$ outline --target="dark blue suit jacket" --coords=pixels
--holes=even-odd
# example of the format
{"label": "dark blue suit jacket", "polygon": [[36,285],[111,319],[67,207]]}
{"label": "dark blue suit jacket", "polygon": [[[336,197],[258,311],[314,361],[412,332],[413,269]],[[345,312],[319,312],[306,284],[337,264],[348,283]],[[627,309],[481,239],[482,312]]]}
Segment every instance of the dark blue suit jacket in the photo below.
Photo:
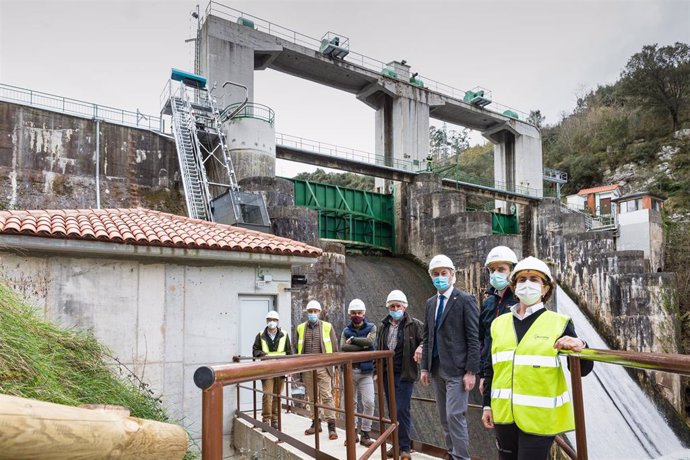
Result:
{"label": "dark blue suit jacket", "polygon": [[476,299],[469,294],[454,288],[445,306],[438,330],[436,335],[435,319],[437,296],[430,297],[426,303],[423,344],[422,362],[421,366],[423,370],[431,371],[433,342],[438,341],[439,364],[441,373],[447,377],[462,377],[468,370],[476,375],[479,371],[480,349],[478,334],[478,318],[479,314]]}

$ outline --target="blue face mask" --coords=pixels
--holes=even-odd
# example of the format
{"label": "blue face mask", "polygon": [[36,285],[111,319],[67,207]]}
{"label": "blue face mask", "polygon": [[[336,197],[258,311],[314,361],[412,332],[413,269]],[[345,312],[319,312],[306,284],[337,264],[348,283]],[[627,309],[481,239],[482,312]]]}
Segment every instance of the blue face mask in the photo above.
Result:
{"label": "blue face mask", "polygon": [[403,317],[405,312],[396,310],[397,311],[389,311],[389,314],[391,318],[397,321],[401,320]]}
{"label": "blue face mask", "polygon": [[497,272],[496,271],[490,274],[490,282],[491,286],[495,288],[496,290],[501,291],[507,287],[509,283],[506,274]]}
{"label": "blue face mask", "polygon": [[307,318],[310,323],[315,323],[318,319],[318,314],[309,313],[308,315],[307,313]]}
{"label": "blue face mask", "polygon": [[433,278],[433,283],[437,290],[442,292],[443,291],[447,290],[449,287],[449,278],[447,277],[439,276]]}

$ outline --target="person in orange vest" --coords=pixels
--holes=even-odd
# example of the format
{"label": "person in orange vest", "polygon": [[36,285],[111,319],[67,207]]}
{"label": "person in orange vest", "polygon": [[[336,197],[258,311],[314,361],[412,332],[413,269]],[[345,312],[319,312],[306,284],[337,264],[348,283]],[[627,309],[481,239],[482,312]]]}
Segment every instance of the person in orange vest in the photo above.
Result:
{"label": "person in orange vest", "polygon": [[[509,278],[519,303],[510,308],[510,312],[501,315],[492,322],[488,346],[491,351],[491,359],[485,363],[485,385],[482,421],[485,427],[495,429],[500,460],[513,460],[522,459],[547,460],[555,435],[575,429],[573,407],[559,356],[561,350],[580,351],[587,344],[577,336],[571,318],[544,308],[544,302],[548,300],[556,286],[548,266],[542,261],[534,257],[527,257],[516,264]],[[584,360],[581,364],[581,374],[586,375],[593,369],[593,362]]]}
{"label": "person in orange vest", "polygon": [[[279,314],[275,311],[269,311],[266,316],[266,326],[263,331],[259,332],[256,337],[253,346],[253,356],[256,357],[290,355],[292,352],[289,335],[283,330],[278,327],[279,319]],[[278,416],[281,405],[281,399],[277,397],[273,397],[272,394],[281,394],[283,386],[286,377],[281,376],[262,380],[262,419],[263,423],[269,424],[274,428],[278,429]]]}
{"label": "person in orange vest", "polygon": [[[297,354],[333,353],[338,351],[337,337],[332,324],[318,319],[322,309],[320,303],[314,299],[306,304],[307,321],[297,325]],[[334,371],[332,367],[317,369],[316,376],[316,385],[318,385],[318,402],[314,397],[313,371],[304,372],[303,376],[309,402],[335,407],[332,391]],[[327,419],[329,439],[334,440],[338,438],[335,425],[335,411],[330,409],[321,409],[322,416]],[[305,435],[314,435],[317,429],[321,432],[321,425],[317,426],[313,419],[311,427],[305,430]]]}

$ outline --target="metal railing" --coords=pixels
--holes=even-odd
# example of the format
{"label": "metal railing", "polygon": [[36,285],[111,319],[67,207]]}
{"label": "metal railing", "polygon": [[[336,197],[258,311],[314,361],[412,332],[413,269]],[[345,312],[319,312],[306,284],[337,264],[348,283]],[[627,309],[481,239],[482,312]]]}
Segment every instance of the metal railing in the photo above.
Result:
{"label": "metal railing", "polygon": [[369,164],[373,164],[381,166],[387,166],[400,170],[411,172],[415,172],[419,171],[421,167],[413,161],[400,159],[393,159],[392,164],[387,165],[384,156],[378,154],[336,145],[282,133],[276,133],[276,145],[315,153],[359,162]]}
{"label": "metal railing", "polygon": [[[355,416],[379,421],[381,433],[358,459],[366,460],[379,448],[382,460],[386,458],[386,441],[391,440],[394,451],[394,459],[399,456],[397,437],[397,418],[393,372],[393,351],[373,351],[369,352],[281,356],[260,361],[198,368],[194,375],[195,384],[202,389],[202,460],[214,460],[223,458],[223,387],[257,380],[284,376],[291,373],[313,371],[313,389],[314,401],[310,401],[315,428],[320,426],[319,409],[326,409],[345,414],[347,459],[356,459],[355,424]],[[386,363],[388,391],[390,399],[390,418],[384,418],[383,399],[379,398],[379,417],[370,417],[364,414],[355,413],[353,406],[350,402],[354,400],[353,372],[353,363],[372,360],[375,362],[377,374],[384,375],[384,359]],[[344,386],[345,409],[335,408],[318,404],[318,390],[316,370],[333,366],[344,366]],[[255,426],[263,429],[312,457],[330,460],[338,460],[320,450],[320,430],[316,429],[314,448],[266,424],[248,416],[239,410],[240,404],[238,387],[237,411],[236,415]],[[377,379],[378,393],[384,394],[383,379]],[[272,395],[289,401],[295,399],[276,394]]]}
{"label": "metal railing", "polygon": [[576,451],[574,456],[565,449],[563,450],[574,460],[588,460],[584,406],[580,366],[580,360],[596,361],[605,363],[646,370],[653,370],[690,376],[690,356],[677,354],[655,353],[645,353],[628,351],[593,349],[584,349],[579,352],[561,352],[569,358],[572,388],[572,398],[575,415],[576,435]]}
{"label": "metal railing", "polygon": [[[253,29],[290,41],[295,44],[309,48],[316,51],[320,50],[321,40],[300,33],[233,8],[218,2],[210,1],[205,10],[205,17],[212,15],[235,22],[241,18],[247,19],[253,23]],[[367,70],[381,73],[388,67],[386,63],[380,60],[363,55],[350,49],[349,53],[343,60],[349,63],[360,66]],[[463,101],[466,91],[455,88],[422,75],[417,75],[417,79],[422,80],[425,88],[454,98]],[[521,120],[526,121],[530,115],[524,112],[493,101],[490,109],[486,108],[483,109],[502,115],[507,110],[518,113]]]}
{"label": "metal railing", "polygon": [[[221,113],[221,121],[225,122],[234,112],[233,119],[240,118],[252,118],[261,120],[273,125],[275,121],[275,114],[272,108],[265,105],[251,102],[247,103],[239,102],[228,105]],[[236,113],[234,113],[241,105],[243,107]]]}
{"label": "metal railing", "polygon": [[135,112],[87,102],[0,83],[0,100],[11,102],[32,107],[39,108],[89,119],[98,119],[110,123],[165,133],[165,124],[163,118],[156,116],[143,114],[137,110]]}

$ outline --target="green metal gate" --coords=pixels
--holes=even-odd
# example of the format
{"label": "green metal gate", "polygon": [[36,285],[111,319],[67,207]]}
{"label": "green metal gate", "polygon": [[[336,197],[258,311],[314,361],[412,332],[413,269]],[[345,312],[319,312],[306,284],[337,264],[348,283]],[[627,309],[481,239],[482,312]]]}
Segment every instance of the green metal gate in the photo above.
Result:
{"label": "green metal gate", "polygon": [[517,215],[513,214],[503,214],[492,212],[492,229],[494,234],[519,234],[519,226],[518,222]]}
{"label": "green metal gate", "polygon": [[394,199],[392,195],[387,195],[349,188],[297,179],[291,179],[294,184],[295,205],[316,209],[319,217],[319,235],[321,239],[332,240],[344,243],[347,247],[370,248],[381,249],[394,252],[395,244],[395,230]]}

